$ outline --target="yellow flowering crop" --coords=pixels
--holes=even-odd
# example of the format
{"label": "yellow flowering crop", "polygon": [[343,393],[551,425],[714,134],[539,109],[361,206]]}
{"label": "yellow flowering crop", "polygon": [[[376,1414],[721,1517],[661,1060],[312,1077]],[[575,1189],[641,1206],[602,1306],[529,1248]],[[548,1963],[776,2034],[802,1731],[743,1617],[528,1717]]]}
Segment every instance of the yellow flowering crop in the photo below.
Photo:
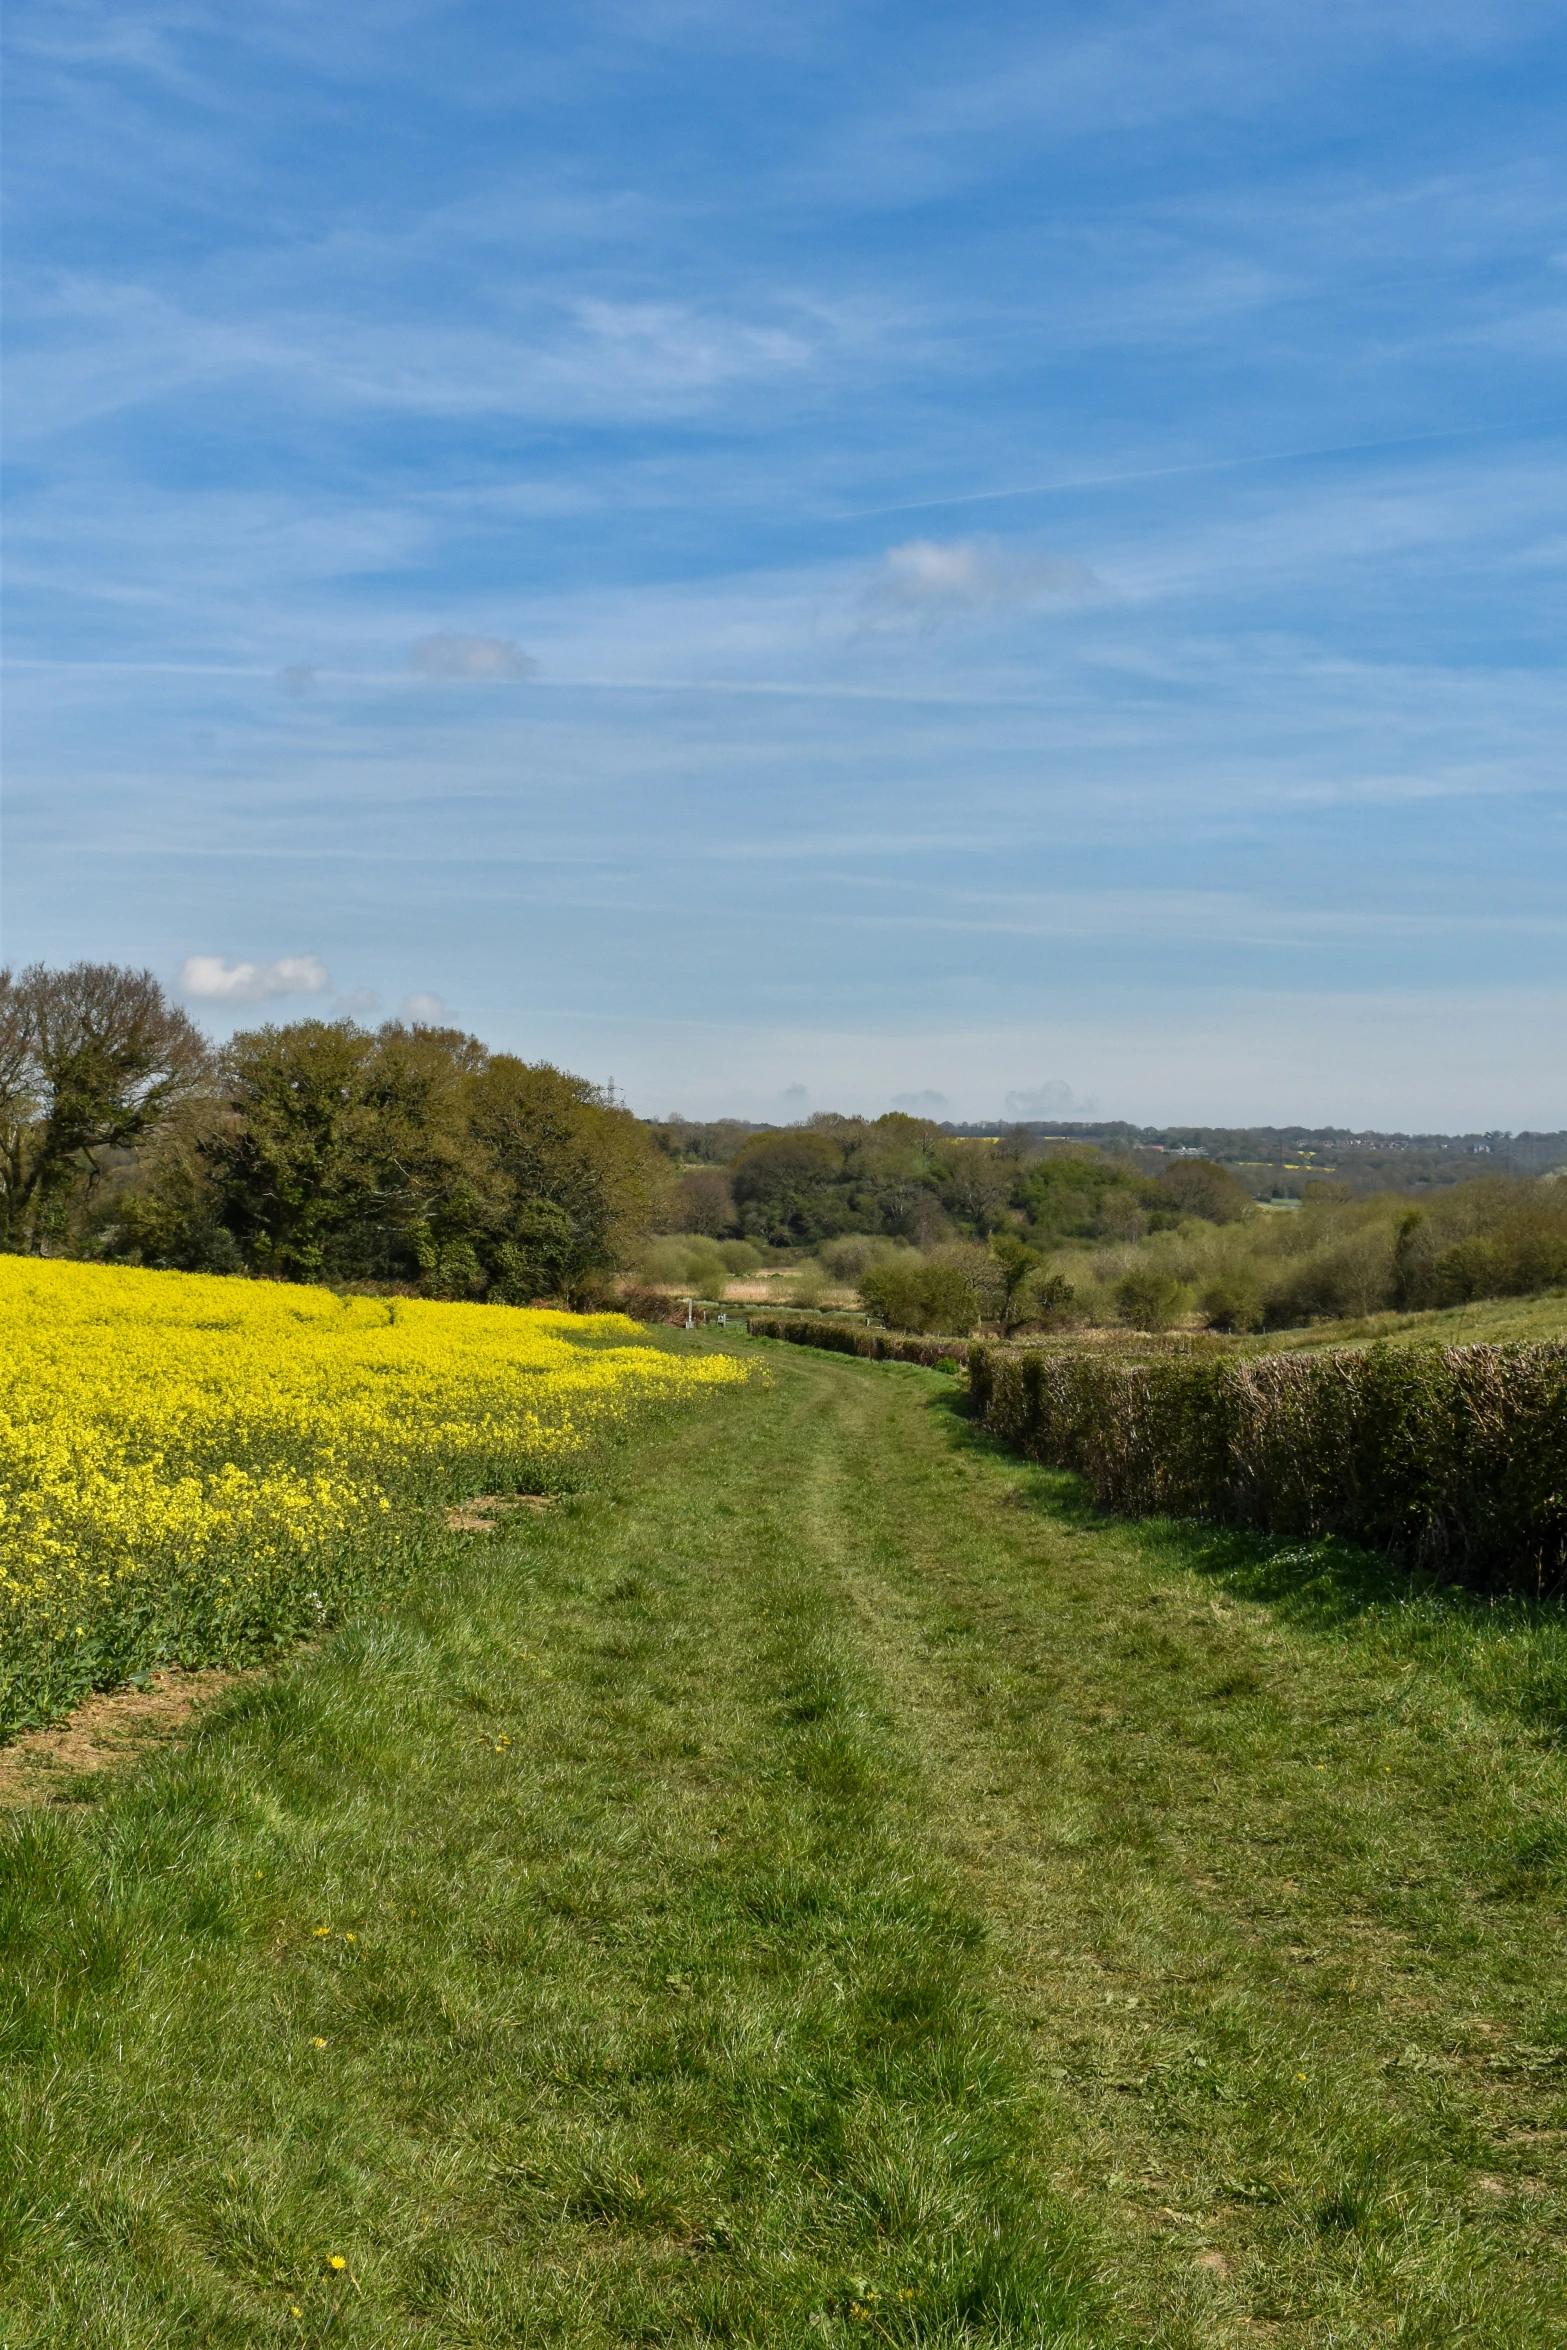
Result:
{"label": "yellow flowering crop", "polygon": [[682,1358],[648,1343],[626,1319],[406,1300],[342,1299],[325,1290],[0,1256],[0,1729],[37,1716],[112,1674],[167,1656],[214,1661],[264,1637],[284,1638],[322,1619],[389,1554],[391,1534],[412,1503],[501,1487],[547,1489],[592,1441],[660,1405],[745,1376],[728,1357]]}

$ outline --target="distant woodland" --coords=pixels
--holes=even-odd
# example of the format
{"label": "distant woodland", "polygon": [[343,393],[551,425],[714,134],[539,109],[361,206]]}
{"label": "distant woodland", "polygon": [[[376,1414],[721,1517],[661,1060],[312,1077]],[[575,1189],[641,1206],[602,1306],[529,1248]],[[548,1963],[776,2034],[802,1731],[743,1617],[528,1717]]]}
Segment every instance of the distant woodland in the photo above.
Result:
{"label": "distant woodland", "polygon": [[895,1113],[874,1119],[823,1114],[791,1127],[637,1118],[588,1080],[490,1049],[456,1028],[314,1019],[255,1027],[214,1048],[147,973],[89,964],[0,975],[0,1248],[162,1267],[409,1290],[434,1297],[589,1305],[682,1283],[712,1297],[756,1267],[790,1265],[795,1299],[845,1293],[898,1327],[1020,1329],[1121,1321],[1152,1329],[1183,1321],[1244,1330],[1567,1287],[1567,1135],[1394,1136],[1314,1130],[1003,1126],[984,1134]]}

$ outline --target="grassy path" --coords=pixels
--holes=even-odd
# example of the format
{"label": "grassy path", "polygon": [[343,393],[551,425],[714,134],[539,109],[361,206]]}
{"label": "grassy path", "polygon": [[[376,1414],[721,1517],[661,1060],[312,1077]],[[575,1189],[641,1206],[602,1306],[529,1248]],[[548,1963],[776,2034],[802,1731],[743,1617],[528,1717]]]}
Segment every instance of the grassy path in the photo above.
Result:
{"label": "grassy path", "polygon": [[5,2103],[0,2318],[3,2350],[257,2344],[970,2343],[1555,2346],[1567,2338],[1567,2004],[1559,1642],[1512,1640],[1439,1607],[1407,1622],[1260,1590],[1248,1551],[1085,1519],[1062,1484],[969,1441],[939,1375],[768,1349],[772,1389],[719,1399],[609,1466],[586,1496],[487,1539],[444,1538],[421,1598],[224,1702],[198,1740],[97,1801],[5,1822],[0,1860],[0,2049]]}

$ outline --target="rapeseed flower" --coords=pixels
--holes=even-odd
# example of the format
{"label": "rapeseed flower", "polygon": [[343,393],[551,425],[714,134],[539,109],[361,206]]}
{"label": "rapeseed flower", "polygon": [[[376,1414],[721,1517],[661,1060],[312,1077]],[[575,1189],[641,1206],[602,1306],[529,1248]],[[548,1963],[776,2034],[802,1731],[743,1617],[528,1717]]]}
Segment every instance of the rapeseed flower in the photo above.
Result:
{"label": "rapeseed flower", "polygon": [[649,1343],[627,1319],[457,1304],[340,1298],[324,1289],[0,1256],[0,1728],[38,1706],[40,1690],[75,1694],[111,1663],[126,1671],[169,1654],[210,1662],[312,1628],[391,1570],[402,1525],[466,1492],[549,1488],[592,1443],[664,1405],[746,1376],[729,1357],[682,1358]]}

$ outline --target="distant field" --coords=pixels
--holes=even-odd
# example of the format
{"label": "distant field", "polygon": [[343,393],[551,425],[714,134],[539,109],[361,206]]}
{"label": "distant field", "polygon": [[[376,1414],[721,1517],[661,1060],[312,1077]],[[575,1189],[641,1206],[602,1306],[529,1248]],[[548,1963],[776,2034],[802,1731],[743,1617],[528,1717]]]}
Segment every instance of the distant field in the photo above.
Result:
{"label": "distant field", "polygon": [[1271,1332],[1231,1343],[1248,1352],[1265,1353],[1394,1339],[1427,1342],[1448,1346],[1481,1343],[1541,1343],[1567,1337],[1567,1292],[1558,1291],[1538,1296],[1477,1301],[1463,1306],[1412,1314],[1382,1313],[1350,1320],[1318,1322],[1302,1329]]}

